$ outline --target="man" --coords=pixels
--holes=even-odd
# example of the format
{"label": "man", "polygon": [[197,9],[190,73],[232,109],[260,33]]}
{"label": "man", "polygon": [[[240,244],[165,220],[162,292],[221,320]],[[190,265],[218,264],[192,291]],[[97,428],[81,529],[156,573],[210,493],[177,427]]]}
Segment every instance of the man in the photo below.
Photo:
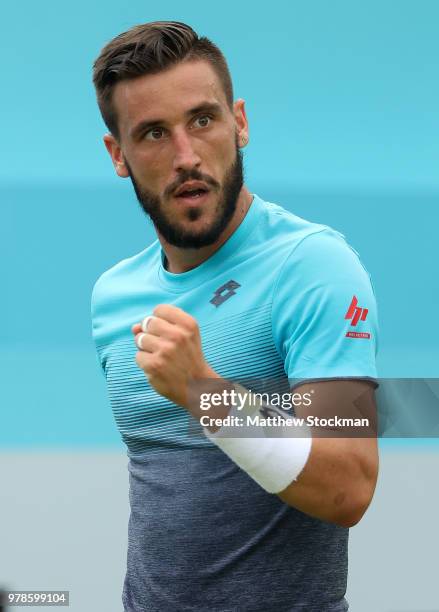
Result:
{"label": "man", "polygon": [[[93,67],[99,108],[110,132],[103,139],[119,177],[130,177],[141,207],[152,220],[158,239],[143,251],[118,263],[97,280],[92,297],[93,333],[117,424],[128,448],[130,483],[130,514],[127,570],[123,593],[124,610],[131,612],[184,610],[215,611],[341,612],[348,609],[346,598],[348,528],[360,520],[371,500],[377,477],[378,460],[375,436],[337,434],[329,437],[317,428],[281,425],[274,437],[265,426],[247,426],[247,434],[223,435],[222,419],[205,422],[203,409],[191,400],[194,385],[209,381],[224,390],[246,391],[234,382],[283,380],[303,398],[313,398],[314,414],[351,413],[359,406],[362,414],[372,414],[377,333],[376,306],[369,276],[343,236],[329,227],[308,222],[250,192],[243,183],[242,149],[249,140],[244,100],[233,101],[233,88],[225,59],[215,45],[179,22],[157,22],[137,26],[106,44]],[[246,414],[287,414],[263,403],[253,408],[248,400],[241,406]],[[234,409],[224,396],[212,415],[229,416]],[[305,402],[299,403],[295,415],[306,415]],[[195,425],[205,435],[193,435]]]}

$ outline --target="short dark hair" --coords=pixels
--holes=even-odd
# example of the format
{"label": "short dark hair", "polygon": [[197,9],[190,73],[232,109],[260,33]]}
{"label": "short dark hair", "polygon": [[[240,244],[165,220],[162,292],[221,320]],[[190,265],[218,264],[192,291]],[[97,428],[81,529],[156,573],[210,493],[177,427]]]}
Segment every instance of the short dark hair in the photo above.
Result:
{"label": "short dark hair", "polygon": [[112,96],[115,85],[122,80],[134,79],[147,74],[156,74],[182,61],[205,60],[210,63],[222,83],[228,106],[233,109],[233,88],[230,73],[224,56],[220,49],[206,37],[201,37],[189,26],[181,22],[165,21],[157,21],[135,26],[112,39],[101,51],[93,66],[93,82],[96,90],[98,105],[103,119],[110,132],[119,140],[119,134],[116,111],[113,104]]}

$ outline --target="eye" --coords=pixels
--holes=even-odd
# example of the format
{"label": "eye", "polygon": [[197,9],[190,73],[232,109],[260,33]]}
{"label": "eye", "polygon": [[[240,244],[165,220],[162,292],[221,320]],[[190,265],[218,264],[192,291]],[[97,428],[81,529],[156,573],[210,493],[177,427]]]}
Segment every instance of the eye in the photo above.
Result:
{"label": "eye", "polygon": [[145,133],[144,137],[149,140],[159,140],[163,133],[164,129],[160,127],[156,127],[149,130]]}
{"label": "eye", "polygon": [[207,127],[212,119],[212,117],[208,115],[203,115],[205,116],[198,117],[196,120],[200,126],[201,127]]}

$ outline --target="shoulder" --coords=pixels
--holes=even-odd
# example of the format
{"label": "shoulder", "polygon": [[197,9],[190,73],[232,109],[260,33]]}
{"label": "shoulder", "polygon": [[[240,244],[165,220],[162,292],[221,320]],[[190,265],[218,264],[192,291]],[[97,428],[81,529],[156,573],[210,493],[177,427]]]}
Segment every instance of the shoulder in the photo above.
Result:
{"label": "shoulder", "polygon": [[342,233],[328,225],[307,220],[272,202],[264,202],[266,217],[264,229],[266,244],[271,243],[276,251],[278,260],[281,265],[280,274],[289,273],[294,269],[296,278],[304,280],[314,278],[318,275],[321,279],[326,273],[334,283],[338,279],[342,280],[347,273],[359,272],[368,274],[359,254]]}
{"label": "shoulder", "polygon": [[328,279],[333,283],[342,282],[356,275],[369,275],[358,252],[346,239],[342,233],[327,226],[309,234],[293,247],[285,262],[286,270],[293,268],[296,272],[310,279]]}
{"label": "shoulder", "polygon": [[332,230],[329,226],[302,218],[278,204],[268,201],[263,201],[265,216],[264,228],[267,235],[276,241],[278,245],[284,247],[290,251],[300,244],[307,237],[325,230]]}
{"label": "shoulder", "polygon": [[138,274],[146,270],[150,270],[154,263],[160,259],[160,249],[158,240],[156,240],[142,251],[120,261],[105,271],[98,277],[93,286],[91,300],[93,305],[102,300],[110,299],[115,296],[121,295],[121,290],[127,289],[133,282]]}

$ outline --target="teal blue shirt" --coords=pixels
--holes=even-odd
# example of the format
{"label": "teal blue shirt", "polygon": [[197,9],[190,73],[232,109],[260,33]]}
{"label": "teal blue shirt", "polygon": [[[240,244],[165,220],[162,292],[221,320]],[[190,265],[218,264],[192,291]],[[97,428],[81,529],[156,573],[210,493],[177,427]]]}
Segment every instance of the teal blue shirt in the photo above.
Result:
{"label": "teal blue shirt", "polygon": [[[164,269],[162,249],[158,240],[138,254],[122,261],[103,274],[95,285],[92,298],[93,334],[101,364],[106,376],[111,404],[118,428],[131,453],[168,449],[211,445],[207,439],[188,436],[189,413],[157,394],[150,386],[135,362],[136,347],[130,329],[161,303],[174,304],[196,318],[200,328],[205,358],[215,371],[226,378],[275,379],[288,378],[291,386],[305,379],[349,377],[376,378],[377,324],[376,302],[370,278],[354,249],[347,244],[343,235],[327,226],[309,222],[255,195],[247,215],[232,236],[204,263],[185,273],[174,274]],[[365,320],[354,321],[355,313],[349,320],[345,317],[355,295],[358,310],[367,311]],[[347,337],[348,332],[364,335]]]}
{"label": "teal blue shirt", "polygon": [[218,374],[235,381],[284,381],[288,388],[308,379],[345,378],[376,378],[377,322],[375,297],[369,276],[358,256],[341,234],[326,226],[312,223],[254,195],[252,205],[237,230],[207,261],[186,273],[174,274],[164,269],[164,258],[159,241],[108,270],[97,280],[92,297],[93,336],[107,384],[112,410],[129,454],[130,503],[127,566],[122,598],[125,612],[174,612],[180,610],[199,612],[344,612],[349,608],[346,599],[348,529],[308,516],[265,491],[204,436],[189,413],[155,393],[134,360],[137,349],[130,329],[161,303],[172,303],[195,317],[199,325],[205,359]]}

